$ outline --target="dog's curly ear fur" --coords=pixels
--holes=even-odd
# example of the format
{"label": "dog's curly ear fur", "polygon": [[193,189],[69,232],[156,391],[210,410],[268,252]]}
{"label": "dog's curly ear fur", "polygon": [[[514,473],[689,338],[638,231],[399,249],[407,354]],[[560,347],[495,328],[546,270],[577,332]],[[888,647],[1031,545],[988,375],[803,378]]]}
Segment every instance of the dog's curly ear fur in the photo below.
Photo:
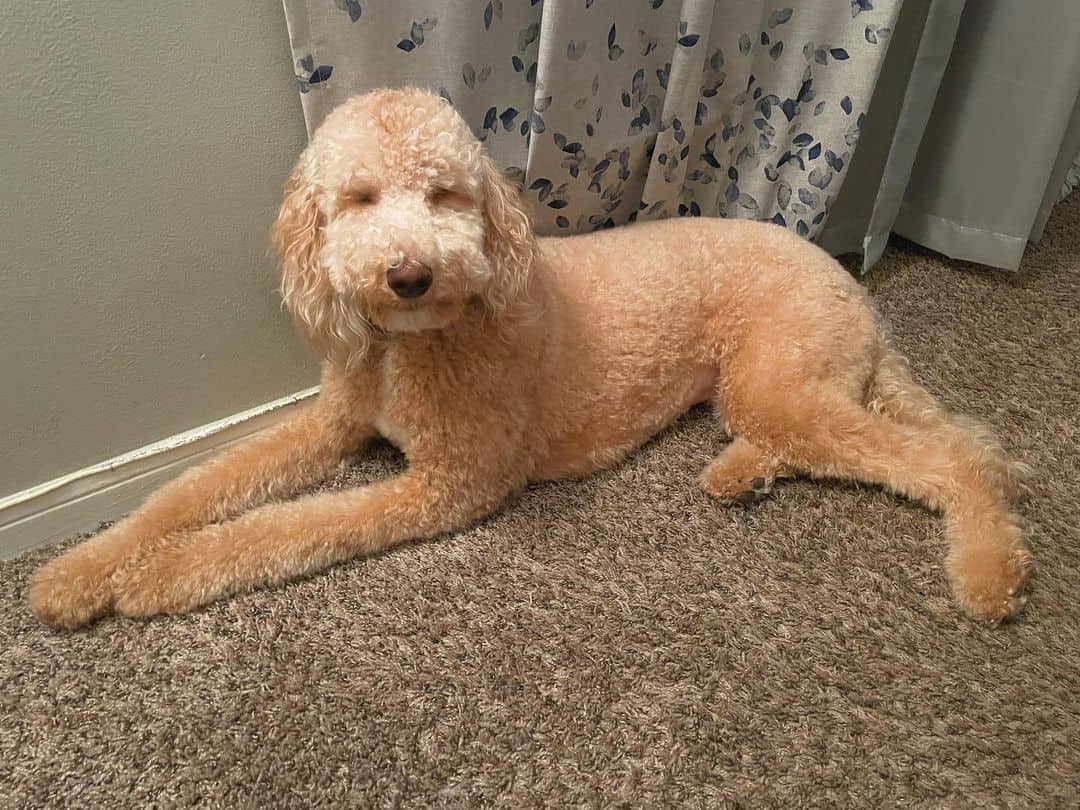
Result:
{"label": "dog's curly ear fur", "polygon": [[271,230],[271,243],[279,258],[282,272],[281,291],[284,303],[313,345],[331,359],[346,366],[364,354],[371,342],[371,325],[358,310],[335,296],[327,274],[320,270],[318,257],[322,244],[325,220],[315,197],[315,189],[304,177],[301,163],[291,174],[286,184],[283,203]]}
{"label": "dog's curly ear fur", "polygon": [[502,311],[526,290],[531,267],[538,255],[538,246],[529,215],[524,206],[519,192],[486,155],[480,155],[483,182],[485,233],[485,251],[492,264],[494,276],[484,296],[489,307],[496,312]]}
{"label": "dog's curly ear fur", "polygon": [[372,339],[372,325],[356,308],[335,295],[329,277],[319,266],[319,253],[322,248],[325,219],[316,200],[316,190],[304,177],[302,163],[295,168],[286,183],[284,200],[271,230],[271,243],[279,258],[282,272],[281,289],[283,301],[311,343],[334,362],[347,366],[364,355]]}
{"label": "dog's curly ear fur", "polygon": [[271,244],[279,259],[282,273],[281,290],[284,304],[313,339],[322,325],[321,302],[329,291],[323,274],[318,272],[317,259],[322,240],[323,218],[317,204],[312,186],[304,179],[301,167],[296,166],[285,185],[284,199],[270,234]]}

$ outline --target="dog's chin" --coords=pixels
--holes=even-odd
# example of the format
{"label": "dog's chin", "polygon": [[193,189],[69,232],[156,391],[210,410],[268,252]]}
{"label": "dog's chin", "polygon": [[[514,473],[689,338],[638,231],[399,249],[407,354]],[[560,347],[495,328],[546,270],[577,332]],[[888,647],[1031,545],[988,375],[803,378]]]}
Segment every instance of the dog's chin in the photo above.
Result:
{"label": "dog's chin", "polygon": [[414,333],[432,330],[446,329],[462,315],[462,306],[457,302],[449,302],[436,302],[425,305],[418,304],[413,306],[389,308],[380,311],[375,319],[378,326],[388,333]]}

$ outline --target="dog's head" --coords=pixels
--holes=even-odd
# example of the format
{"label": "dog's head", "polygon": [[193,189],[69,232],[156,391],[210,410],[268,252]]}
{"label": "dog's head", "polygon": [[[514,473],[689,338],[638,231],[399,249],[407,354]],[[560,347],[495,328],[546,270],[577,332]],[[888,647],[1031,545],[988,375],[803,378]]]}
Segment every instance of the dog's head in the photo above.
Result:
{"label": "dog's head", "polygon": [[515,188],[504,179],[456,111],[439,96],[418,89],[379,90],[350,99],[332,112],[318,129],[287,182],[284,201],[270,236],[281,261],[283,300],[310,339],[332,358],[346,360],[363,354],[374,334],[445,328],[472,311],[497,316],[524,292],[537,243]]}

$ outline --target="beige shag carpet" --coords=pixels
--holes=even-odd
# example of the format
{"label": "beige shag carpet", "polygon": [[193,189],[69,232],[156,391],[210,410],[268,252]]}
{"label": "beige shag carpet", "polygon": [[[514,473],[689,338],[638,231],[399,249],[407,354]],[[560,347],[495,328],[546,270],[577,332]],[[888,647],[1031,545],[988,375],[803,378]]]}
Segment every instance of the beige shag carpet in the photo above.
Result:
{"label": "beige shag carpet", "polygon": [[[1077,806],[1080,767],[1080,194],[1059,205],[1042,243],[1031,247],[1018,275],[964,266],[903,243],[894,245],[867,281],[922,380],[953,406],[991,422],[1011,449],[1037,469],[1036,494],[1024,507],[1038,564],[1025,613],[999,630],[972,624],[953,609],[943,575],[941,527],[935,516],[875,489],[795,481],[752,509],[723,508],[698,492],[693,479],[725,440],[701,408],[622,465],[587,481],[535,486],[504,512],[458,537],[405,547],[281,589],[245,595],[191,615],[145,622],[107,620],[74,635],[40,627],[24,608],[26,576],[56,549],[33,552],[0,567],[0,807],[312,807],[772,805]],[[341,476],[332,486],[356,485],[401,465],[385,447]]]}

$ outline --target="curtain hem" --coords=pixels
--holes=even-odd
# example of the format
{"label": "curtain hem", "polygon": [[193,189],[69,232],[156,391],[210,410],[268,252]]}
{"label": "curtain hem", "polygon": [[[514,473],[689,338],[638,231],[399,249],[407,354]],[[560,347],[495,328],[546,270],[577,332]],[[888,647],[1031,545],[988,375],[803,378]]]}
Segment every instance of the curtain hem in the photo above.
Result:
{"label": "curtain hem", "polygon": [[954,259],[973,262],[991,267],[1014,271],[1018,269],[1028,241],[1026,237],[1010,235],[965,225],[916,209],[904,202],[899,211],[893,229],[898,234],[908,239]]}

